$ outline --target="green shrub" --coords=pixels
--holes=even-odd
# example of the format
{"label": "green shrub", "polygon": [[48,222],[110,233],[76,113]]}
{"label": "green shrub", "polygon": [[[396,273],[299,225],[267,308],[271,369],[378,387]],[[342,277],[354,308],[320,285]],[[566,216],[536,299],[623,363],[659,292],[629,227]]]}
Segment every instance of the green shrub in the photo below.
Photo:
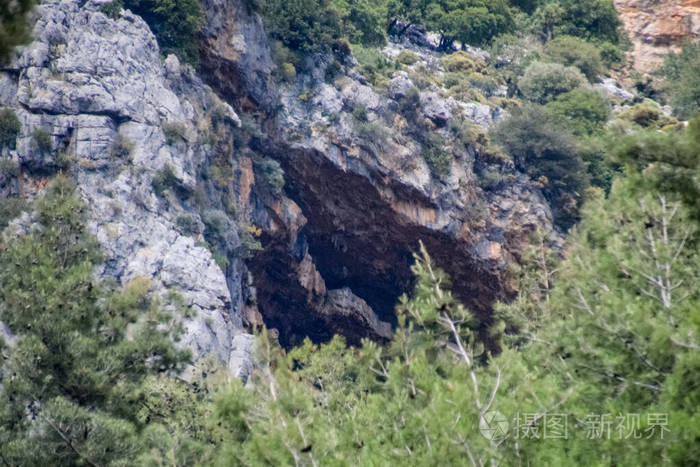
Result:
{"label": "green shrub", "polygon": [[169,122],[162,123],[162,128],[168,144],[172,145],[178,142],[185,140],[186,128],[184,124],[177,122],[173,123]]}
{"label": "green shrub", "polygon": [[284,172],[279,163],[275,160],[270,158],[265,157],[254,159],[254,167],[257,173],[260,177],[263,183],[274,195],[279,196],[283,193],[283,189],[285,184]]}
{"label": "green shrub", "polygon": [[291,49],[305,53],[327,51],[335,47],[340,38],[348,38],[351,42],[369,46],[376,46],[385,44],[384,22],[385,18],[381,4],[367,0],[267,0],[264,12],[267,28],[273,38],[278,40]]}
{"label": "green shrub", "polygon": [[199,59],[199,49],[198,43],[195,39],[205,23],[204,13],[198,0],[124,0],[124,6],[140,16],[146,21],[156,37],[163,54],[176,53],[183,61],[197,66]]}
{"label": "green shrub", "polygon": [[267,0],[265,7],[265,21],[268,31],[274,39],[278,40],[291,49],[305,53],[329,50],[332,43],[341,37],[341,20],[337,11],[333,9],[329,0]]}
{"label": "green shrub", "polygon": [[619,164],[613,161],[609,154],[608,148],[609,144],[606,139],[598,136],[584,138],[580,141],[578,147],[579,153],[587,168],[587,172],[590,178],[591,185],[601,188],[607,193],[611,190],[613,179],[621,174],[622,170]]}
{"label": "green shrub", "polygon": [[527,67],[523,75],[518,82],[518,87],[525,98],[533,102],[544,104],[553,100],[559,95],[584,85],[587,81],[585,77],[577,68],[569,67],[555,63],[548,63],[536,62]]}
{"label": "green shrub", "polygon": [[621,23],[612,0],[559,0],[555,1],[541,2],[531,17],[531,25],[533,32],[537,33],[543,41],[548,41],[559,35],[566,35],[579,37],[596,42],[608,42],[614,44],[620,43],[620,29]]}
{"label": "green shrub", "polygon": [[477,88],[482,92],[487,95],[492,95],[498,91],[500,87],[504,85],[504,83],[500,77],[479,73],[472,73],[467,76],[468,81],[471,85]]}
{"label": "green shrub", "polygon": [[134,147],[134,143],[129,139],[118,134],[117,135],[111,147],[110,154],[113,158],[124,159],[128,159],[131,155]]}
{"label": "green shrub", "polygon": [[383,84],[383,82],[388,81],[388,77],[391,65],[387,58],[379,49],[371,47],[365,47],[358,45],[352,45],[351,48],[353,57],[357,60],[360,73],[371,83],[375,85]]}
{"label": "green shrub", "polygon": [[440,177],[447,176],[450,172],[450,167],[452,159],[452,155],[439,144],[430,144],[425,145],[421,153],[422,156],[428,166],[430,171],[433,176]]}
{"label": "green shrub", "polygon": [[2,184],[3,179],[7,179],[12,177],[16,177],[19,173],[19,165],[17,162],[10,158],[0,156],[0,184]]}
{"label": "green shrub", "polygon": [[386,9],[384,0],[379,1],[369,0],[332,0],[333,7],[340,14],[342,29],[342,35],[347,38],[350,42],[360,44],[367,46],[383,46],[386,42],[386,32],[385,28],[386,14]]}
{"label": "green shrub", "polygon": [[556,223],[565,228],[570,227],[576,219],[578,211],[578,200],[589,183],[585,167],[578,153],[575,139],[569,131],[561,125],[560,118],[550,114],[540,107],[530,106],[521,112],[514,114],[491,131],[491,135],[512,157],[516,167],[529,175],[531,179],[542,185],[545,195],[551,203]]}
{"label": "green shrub", "polygon": [[272,40],[270,43],[271,54],[274,62],[281,70],[286,62],[295,67],[295,71],[296,73],[296,68],[302,64],[302,58],[299,52],[291,49],[282,42],[278,40]]}
{"label": "green shrub", "polygon": [[377,123],[366,121],[355,120],[353,126],[356,135],[361,141],[375,146],[381,149],[389,137],[389,132],[385,127]]}
{"label": "green shrub", "polygon": [[51,135],[47,130],[40,128],[33,130],[32,136],[35,143],[40,152],[45,153],[49,153],[52,149],[52,139]]}
{"label": "green shrub", "polygon": [[0,232],[2,232],[13,219],[19,216],[22,212],[28,208],[27,202],[22,198],[9,197],[0,199]]}
{"label": "green shrub", "polygon": [[439,83],[439,75],[437,75],[431,70],[430,70],[425,66],[421,64],[411,71],[409,75],[410,80],[413,82],[416,88],[422,90],[426,90],[432,88]]}
{"label": "green shrub", "polygon": [[157,196],[162,197],[170,190],[178,186],[179,182],[173,170],[172,166],[166,165],[155,174],[152,180],[152,186],[154,191]]}
{"label": "green shrub", "polygon": [[508,2],[504,0],[436,0],[428,2],[405,2],[410,5],[408,15],[414,17],[428,28],[441,34],[440,48],[447,51],[455,40],[471,45],[482,46],[488,45],[496,36],[513,30],[515,25]]}
{"label": "green shrub", "polygon": [[333,60],[333,61],[329,63],[325,71],[324,77],[324,81],[327,83],[332,84],[337,77],[341,76],[343,72],[343,68],[341,64],[337,60]]}
{"label": "green shrub", "polygon": [[214,260],[217,264],[221,270],[225,272],[230,263],[230,261],[227,255],[226,254],[219,251],[213,251],[212,256]]}
{"label": "green shrub", "polygon": [[479,144],[479,145],[487,143],[488,137],[481,131],[479,127],[469,120],[464,118],[451,118],[448,123],[448,128],[451,134],[453,134],[457,141],[466,146],[473,144]]}
{"label": "green shrub", "polygon": [[597,82],[599,77],[604,72],[604,67],[601,58],[601,54],[596,46],[580,38],[568,36],[560,36],[546,44],[543,51],[546,58],[560,64],[568,66],[575,66],[583,73],[590,82]]}
{"label": "green shrub", "polygon": [[[61,151],[56,154],[55,159],[55,163],[58,168],[63,169],[67,169],[75,162],[76,158],[75,153],[71,153],[67,151]],[[87,159],[80,159],[86,165],[84,166],[89,168],[94,167],[94,161]]]}
{"label": "green shrub", "polygon": [[549,103],[544,107],[552,113],[565,119],[574,133],[579,136],[584,135],[589,135],[601,130],[609,118],[611,111],[611,106],[608,100],[598,92],[584,88],[578,88],[563,94],[560,94],[555,101]]}
{"label": "green shrub", "polygon": [[0,65],[4,65],[9,59],[14,48],[29,41],[31,30],[31,24],[30,20],[32,16],[30,13],[36,2],[35,0],[20,0],[18,1],[3,1],[0,7]]}
{"label": "green shrub", "polygon": [[597,41],[607,41],[614,44],[618,44],[621,38],[620,33],[621,22],[612,0],[558,0],[564,10],[561,20],[556,29],[559,34],[564,34]]}
{"label": "green shrub", "polygon": [[687,120],[700,113],[700,80],[699,76],[700,64],[700,43],[685,45],[679,54],[669,54],[666,58],[662,71],[664,76],[664,89],[668,94],[670,102],[679,118]]}
{"label": "green shrub", "polygon": [[112,2],[103,4],[100,6],[99,11],[106,15],[108,17],[115,20],[119,18],[124,5],[122,0],[113,0]]}
{"label": "green shrub", "polygon": [[[443,84],[447,89],[447,95],[456,99],[467,102],[475,101],[481,103],[486,103],[486,99],[482,93],[481,87],[475,86],[470,77],[460,73],[455,73],[449,72],[444,74]],[[491,83],[485,82],[490,79],[487,76],[483,83],[479,79],[479,84],[486,84],[485,88],[489,90],[493,90]],[[475,73],[473,77],[478,77],[482,76]]]}
{"label": "green shrub", "polygon": [[503,175],[498,169],[489,167],[482,171],[479,175],[478,183],[481,188],[488,191],[496,189],[502,185],[505,179]]}
{"label": "green shrub", "polygon": [[359,122],[368,122],[368,112],[367,108],[364,104],[356,103],[353,108],[352,114],[354,119]]}
{"label": "green shrub", "polygon": [[660,129],[668,125],[672,125],[678,123],[676,119],[665,115],[660,107],[654,101],[646,100],[644,102],[638,103],[626,110],[618,114],[616,118],[623,120],[630,121],[644,128]]}
{"label": "green shrub", "polygon": [[0,150],[6,148],[15,149],[16,145],[16,140],[21,130],[21,123],[13,109],[2,109],[0,112]]}
{"label": "green shrub", "polygon": [[225,189],[230,185],[233,180],[233,175],[232,168],[227,165],[220,165],[215,163],[209,166],[208,169],[207,174],[217,188],[221,189]]}
{"label": "green shrub", "polygon": [[452,72],[466,73],[473,72],[484,72],[486,69],[486,63],[478,59],[463,51],[457,51],[441,58],[441,63],[446,70]]}
{"label": "green shrub", "polygon": [[191,236],[196,235],[200,233],[200,228],[199,223],[195,217],[191,215],[180,215],[176,220],[176,225],[181,232],[185,235]]}
{"label": "green shrub", "polygon": [[396,58],[397,62],[406,65],[412,65],[416,63],[420,58],[414,53],[408,50],[402,50]]}
{"label": "green shrub", "polygon": [[295,66],[291,63],[287,62],[286,62],[281,65],[282,72],[282,76],[285,81],[293,81],[296,77],[297,75]]}
{"label": "green shrub", "polygon": [[228,217],[225,212],[217,209],[211,209],[206,211],[202,217],[203,222],[205,227],[204,232],[205,238],[211,243],[215,245],[222,245],[225,241],[227,231],[230,226]]}
{"label": "green shrub", "polygon": [[237,250],[238,256],[243,259],[249,259],[253,257],[257,251],[261,251],[263,248],[259,240],[255,238],[252,232],[250,227],[246,228],[239,228],[240,241],[240,245]]}
{"label": "green shrub", "polygon": [[606,41],[599,45],[601,60],[609,67],[623,63],[625,58],[625,54],[619,45],[614,44],[608,41]]}

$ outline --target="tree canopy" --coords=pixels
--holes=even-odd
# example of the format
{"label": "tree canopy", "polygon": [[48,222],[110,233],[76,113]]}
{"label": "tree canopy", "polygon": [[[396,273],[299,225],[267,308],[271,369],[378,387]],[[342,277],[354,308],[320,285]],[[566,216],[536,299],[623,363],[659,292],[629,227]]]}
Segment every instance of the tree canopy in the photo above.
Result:
{"label": "tree canopy", "polygon": [[14,337],[2,347],[4,357],[0,370],[0,430],[1,460],[12,465],[125,465],[139,455],[144,445],[138,437],[151,418],[147,403],[149,378],[178,372],[189,359],[189,352],[175,349],[172,339],[177,337],[178,319],[151,298],[149,281],[138,277],[121,290],[94,278],[95,269],[102,259],[96,240],[87,230],[85,207],[76,196],[74,184],[63,176],[59,176],[49,184],[46,194],[35,203],[36,224],[25,234],[13,239],[0,241],[0,318]]}
{"label": "tree canopy", "polygon": [[12,50],[17,46],[26,43],[30,37],[29,35],[31,27],[30,18],[30,13],[35,4],[35,0],[16,0],[12,1],[5,1],[0,4],[0,65],[4,64],[10,57]]}

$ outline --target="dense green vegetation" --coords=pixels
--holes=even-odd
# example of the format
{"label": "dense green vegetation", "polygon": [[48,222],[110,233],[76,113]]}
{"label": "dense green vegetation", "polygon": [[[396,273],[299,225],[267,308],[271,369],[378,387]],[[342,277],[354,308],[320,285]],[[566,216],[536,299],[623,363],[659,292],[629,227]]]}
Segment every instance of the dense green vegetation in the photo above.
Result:
{"label": "dense green vegetation", "polygon": [[5,148],[14,149],[16,144],[16,140],[20,133],[21,129],[21,124],[14,110],[10,109],[2,109],[0,112],[0,151]]}
{"label": "dense green vegetation", "polygon": [[[178,372],[189,359],[188,352],[174,349],[172,339],[177,337],[179,318],[149,296],[150,285],[147,279],[137,277],[122,290],[94,278],[95,268],[102,260],[95,238],[86,231],[85,208],[76,196],[73,183],[59,175],[48,187],[46,194],[34,204],[37,224],[27,233],[7,242],[0,240],[0,318],[16,336],[11,341],[2,343],[0,426],[0,457],[5,465],[125,465],[153,440],[138,437],[168,413],[151,406],[169,394],[155,394],[150,385],[178,386],[165,375]],[[157,429],[166,431],[169,421]]]}
{"label": "dense green vegetation", "polygon": [[0,4],[0,65],[4,64],[9,58],[14,47],[25,43],[30,39],[29,34],[31,30],[30,13],[36,2],[35,0],[18,0],[14,1],[5,1]]}
{"label": "dense green vegetation", "polygon": [[[374,2],[366,0],[268,0],[262,8],[271,35],[289,48],[304,53],[328,50],[341,38],[366,46],[383,44],[387,35],[403,35],[411,25],[421,25],[441,35],[440,48],[447,50],[457,41],[463,44],[487,46],[498,36],[518,30],[539,35],[545,42],[559,36],[573,36],[590,41],[614,56],[616,47],[620,41],[618,29],[620,24],[611,0],[591,0],[581,1],[559,0],[555,1],[535,0],[528,1],[506,0],[379,0]],[[589,54],[591,50],[583,50],[583,54]]]}
{"label": "dense green vegetation", "polygon": [[530,175],[532,179],[540,183],[552,206],[555,218],[559,224],[567,228],[576,220],[577,204],[576,198],[580,197],[588,183],[584,164],[577,152],[576,143],[572,135],[561,126],[559,118],[543,109],[536,107],[526,107],[522,112],[514,115],[503,123],[492,133],[494,137],[514,159],[517,168]]}
{"label": "dense green vegetation", "polygon": [[[700,342],[700,292],[697,287],[700,214],[697,178],[700,150],[700,121],[694,121],[685,129],[643,129],[616,144],[609,155],[625,167],[607,196],[598,188],[589,190],[581,221],[573,228],[563,253],[550,250],[548,236],[536,231],[515,275],[519,291],[515,301],[499,305],[488,333],[501,348],[497,354],[485,349],[476,336],[485,328],[449,291],[449,279],[421,248],[415,259],[416,288],[397,305],[398,325],[391,343],[384,347],[366,340],[360,348],[348,347],[340,337],[320,346],[308,342],[286,354],[273,339],[260,335],[256,367],[245,389],[240,383],[186,383],[172,378],[188,356],[173,349],[167,329],[177,330],[177,319],[149,296],[149,283],[139,278],[120,290],[92,278],[94,267],[101,259],[94,240],[85,230],[83,209],[70,182],[59,176],[35,206],[39,224],[28,233],[0,246],[0,318],[17,334],[3,349],[1,435],[6,464],[96,465],[156,464],[267,465],[394,465],[398,463],[458,465],[691,465],[700,453]],[[495,410],[504,417],[498,434],[485,428]]]}
{"label": "dense green vegetation", "polygon": [[700,112],[700,81],[697,77],[700,69],[700,43],[687,44],[679,54],[668,54],[663,68],[664,84],[671,104],[680,118],[687,119]]}
{"label": "dense green vegetation", "polygon": [[[262,336],[258,368],[248,389],[237,388],[217,402],[217,415],[236,441],[219,453],[222,464],[394,465],[398,463],[461,465],[690,465],[699,453],[700,348],[696,339],[700,326],[700,295],[697,288],[698,236],[697,204],[683,202],[685,190],[653,188],[657,175],[640,169],[649,159],[663,159],[667,173],[685,179],[685,162],[697,162],[700,122],[694,122],[687,131],[663,134],[663,142],[680,156],[669,159],[651,149],[648,139],[662,138],[654,132],[637,134],[643,142],[637,145],[621,144],[616,153],[621,160],[635,161],[615,183],[608,197],[598,189],[591,191],[580,225],[571,234],[563,258],[549,250],[547,237],[536,233],[519,274],[520,295],[513,303],[500,306],[490,334],[501,338],[502,352],[497,356],[485,351],[474,336],[479,324],[450,294],[448,278],[432,263],[424,250],[417,256],[414,271],[418,280],[411,298],[403,297],[397,308],[399,323],[393,342],[385,349],[366,341],[360,349],[348,348],[340,338],[319,347],[308,343],[286,354]],[[494,439],[484,435],[484,414],[495,411],[505,415],[506,433]]]}
{"label": "dense green vegetation", "polygon": [[204,25],[204,14],[199,0],[113,0],[112,2],[103,4],[99,9],[105,14],[114,19],[118,18],[122,9],[127,8],[139,15],[146,21],[157,39],[162,53],[166,55],[173,52],[186,62],[197,65],[199,60],[199,49],[195,38]]}

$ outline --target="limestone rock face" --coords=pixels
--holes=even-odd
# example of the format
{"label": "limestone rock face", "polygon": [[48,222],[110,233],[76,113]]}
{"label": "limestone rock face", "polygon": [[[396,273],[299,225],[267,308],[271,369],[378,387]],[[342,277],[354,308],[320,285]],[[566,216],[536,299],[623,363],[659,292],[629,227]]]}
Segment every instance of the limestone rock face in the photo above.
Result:
{"label": "limestone rock face", "polygon": [[[286,347],[297,344],[308,336],[319,342],[341,332],[351,344],[367,337],[382,341],[390,338],[397,297],[412,288],[411,257],[422,241],[437,264],[450,274],[455,292],[488,326],[493,302],[514,293],[507,274],[537,227],[554,234],[550,211],[539,189],[506,160],[485,150],[485,131],[506,114],[485,97],[504,95],[497,86],[477,98],[453,96],[438,81],[446,74],[430,34],[416,30],[411,43],[391,43],[381,52],[392,58],[408,49],[417,56],[414,66],[388,77],[387,89],[369,84],[352,57],[328,54],[309,57],[294,80],[277,83],[265,27],[251,3],[234,0],[202,0],[207,20],[201,39],[202,59],[198,74],[172,56],[161,60],[157,42],[142,19],[124,10],[116,21],[97,11],[101,0],[48,0],[42,3],[33,41],[0,76],[0,106],[14,108],[23,125],[16,149],[7,153],[20,167],[21,175],[8,183],[0,182],[0,195],[21,192],[30,197],[40,192],[47,176],[61,169],[71,172],[91,212],[91,226],[109,258],[100,274],[125,283],[137,277],[149,277],[159,295],[176,290],[196,315],[186,322],[183,344],[192,349],[198,362],[212,356],[243,379],[251,369],[252,336],[245,332],[246,325],[266,324]],[[37,128],[49,133],[51,148],[40,148],[34,135]],[[489,60],[488,53],[466,48],[475,60]],[[446,169],[437,171],[433,159],[447,160]],[[278,185],[283,170],[284,189]]]}
{"label": "limestone rock face", "polygon": [[[61,168],[73,177],[90,212],[90,225],[103,247],[107,261],[100,275],[112,277],[124,284],[137,277],[149,278],[159,296],[175,290],[196,315],[185,322],[184,345],[193,350],[195,361],[211,356],[245,378],[251,342],[245,335],[241,318],[241,264],[232,263],[224,273],[198,235],[183,232],[178,219],[187,218],[202,224],[191,196],[200,185],[199,172],[215,151],[205,139],[201,126],[217,108],[232,129],[238,121],[237,114],[173,56],[161,63],[157,42],[144,21],[126,10],[114,21],[98,11],[98,2],[75,0],[47,0],[38,8],[40,16],[34,30],[34,41],[23,49],[7,70],[0,71],[0,106],[14,108],[23,127],[15,150],[7,154],[18,164],[23,176],[0,188],[0,193],[18,190],[30,196],[40,193],[43,178]],[[172,174],[171,190],[159,196],[153,182],[165,169]],[[36,131],[48,132],[51,147],[37,147]],[[231,248],[237,247],[238,233],[231,232]]]}
{"label": "limestone rock face", "polygon": [[651,72],[663,62],[663,57],[670,51],[677,51],[683,42],[695,40],[700,36],[700,0],[614,0],[615,6],[633,45],[629,58],[633,67],[642,72]]}
{"label": "limestone rock face", "polygon": [[615,79],[611,78],[603,78],[600,82],[594,85],[594,88],[599,90],[612,97],[622,100],[623,102],[632,100],[636,95],[627,90],[623,89],[620,85]]}
{"label": "limestone rock face", "polygon": [[[320,55],[309,57],[294,80],[276,83],[276,104],[260,121],[262,132],[255,137],[251,149],[260,156],[276,159],[284,170],[285,196],[275,197],[255,189],[250,192],[253,223],[261,228],[262,250],[248,261],[261,321],[278,330],[281,344],[297,345],[306,335],[321,341],[340,331],[354,344],[364,337],[386,339],[398,296],[412,288],[412,255],[423,241],[434,260],[451,275],[456,294],[488,325],[494,300],[506,298],[514,291],[506,273],[527,244],[530,233],[538,227],[552,233],[551,213],[538,188],[506,161],[493,161],[477,146],[478,135],[506,115],[503,110],[480,102],[456,100],[438,85],[424,82],[419,90],[409,74],[426,70],[437,79],[444,75],[438,51],[411,43],[390,43],[382,52],[392,59],[408,48],[418,59],[408,72],[398,71],[390,77],[385,91],[368,83],[351,57]],[[434,175],[426,162],[425,140],[440,140],[450,155],[449,174]],[[246,15],[242,15],[205,46],[215,48],[205,53],[209,56],[225,56],[227,37],[234,37]],[[259,101],[257,83],[248,88],[235,76],[237,91],[234,102]],[[484,189],[480,180],[486,169],[498,172],[504,181]],[[230,84],[223,75],[221,80],[209,83],[227,97]],[[266,54],[266,46],[250,40],[246,45]],[[233,54],[228,55],[233,69],[244,68]]]}
{"label": "limestone rock face", "polygon": [[276,97],[275,87],[270,75],[273,69],[267,35],[261,17],[251,9],[251,2],[236,0],[202,0],[202,6],[206,16],[206,23],[203,33],[203,51],[201,71],[203,79],[216,87],[227,99],[244,108],[259,108],[269,111],[275,103]]}

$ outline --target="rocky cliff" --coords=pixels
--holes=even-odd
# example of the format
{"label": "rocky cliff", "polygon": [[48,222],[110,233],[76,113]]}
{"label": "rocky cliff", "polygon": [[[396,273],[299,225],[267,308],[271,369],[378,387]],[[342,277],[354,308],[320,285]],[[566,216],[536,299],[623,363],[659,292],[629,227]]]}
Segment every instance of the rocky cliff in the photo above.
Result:
{"label": "rocky cliff", "polygon": [[651,72],[661,64],[665,55],[671,51],[677,51],[684,42],[695,40],[700,36],[700,1],[696,0],[614,0],[615,6],[623,23],[624,28],[633,45],[628,57],[631,65],[640,72]]}
{"label": "rocky cliff", "polygon": [[[422,240],[439,265],[450,273],[456,293],[488,323],[492,302],[511,293],[506,273],[535,228],[551,229],[550,213],[538,189],[506,162],[492,159],[477,142],[489,125],[506,113],[501,108],[449,97],[439,82],[446,71],[438,54],[425,47],[428,42],[424,33],[409,41],[389,44],[382,52],[391,60],[408,51],[416,60],[407,71],[396,71],[385,86],[372,86],[358,71],[357,64],[347,51],[307,58],[295,79],[283,79],[275,71],[268,44],[260,32],[258,19],[234,0],[213,0],[205,3],[207,12],[226,11],[239,13],[213,32],[210,26],[205,37],[204,77],[223,95],[258,112],[262,132],[250,146],[251,152],[277,160],[285,171],[286,197],[261,199],[269,209],[252,213],[254,224],[262,228],[263,251],[249,261],[263,322],[279,331],[283,344],[295,344],[307,334],[323,340],[338,331],[354,343],[364,336],[385,337],[398,295],[411,289],[411,254]],[[449,165],[446,175],[435,176],[425,161],[426,139],[437,138],[447,147]],[[490,171],[503,179],[485,190],[480,178]],[[478,64],[488,57],[478,51],[468,58]],[[424,73],[437,78],[434,83],[416,83]],[[239,41],[241,31],[248,31],[248,41]],[[267,103],[276,98],[273,111]],[[255,67],[244,65],[254,59]]]}
{"label": "rocky cliff", "polygon": [[[1,189],[5,196],[33,197],[42,190],[46,177],[62,169],[74,177],[91,214],[93,228],[108,258],[101,274],[125,283],[137,277],[150,278],[159,294],[177,291],[196,315],[187,321],[183,344],[192,349],[196,361],[212,355],[238,375],[245,375],[252,336],[244,332],[240,314],[242,265],[236,258],[223,272],[204,243],[202,234],[191,235],[203,226],[201,210],[193,199],[199,195],[207,208],[215,210],[215,187],[201,182],[200,171],[224,150],[226,138],[239,121],[235,112],[172,55],[162,62],[156,40],[143,19],[125,11],[114,21],[98,11],[98,2],[52,0],[41,3],[33,40],[0,75],[0,105],[14,109],[23,126],[15,149],[3,155],[18,167],[17,176],[3,179]],[[236,227],[227,232],[228,249],[233,251],[239,242]],[[188,232],[182,231],[186,220],[192,225]],[[165,183],[161,192],[157,189],[159,180]],[[220,116],[220,121],[212,122],[213,114]]]}
{"label": "rocky cliff", "polygon": [[[287,347],[308,336],[320,341],[340,332],[353,344],[365,337],[381,340],[390,337],[395,299],[411,288],[411,254],[422,241],[438,264],[451,275],[455,292],[488,324],[492,303],[513,293],[507,274],[534,229],[552,230],[551,213],[538,188],[488,147],[484,131],[507,112],[501,107],[448,95],[438,81],[425,83],[421,76],[444,76],[446,69],[439,53],[411,42],[389,44],[383,52],[390,60],[408,49],[417,59],[407,70],[394,72],[383,86],[370,85],[347,49],[308,58],[295,77],[282,77],[275,65],[261,19],[243,1],[204,0],[207,24],[201,38],[202,62],[197,73],[171,55],[162,61],[156,41],[144,21],[125,10],[114,20],[99,11],[100,0],[48,0],[42,4],[32,43],[0,75],[0,106],[14,108],[23,125],[16,149],[2,155],[17,165],[14,175],[0,179],[1,196],[36,196],[49,175],[63,169],[75,178],[92,215],[92,227],[109,258],[100,274],[125,283],[137,277],[148,277],[161,295],[175,290],[195,313],[187,322],[184,344],[193,350],[197,362],[213,357],[243,378],[248,370],[252,336],[245,330],[264,322]],[[446,165],[439,173],[425,161],[437,156]],[[38,144],[37,131],[49,133],[50,145]],[[468,61],[480,63],[489,58],[474,50]],[[4,233],[31,219],[27,214]],[[503,91],[497,87],[487,91],[497,97]]]}

